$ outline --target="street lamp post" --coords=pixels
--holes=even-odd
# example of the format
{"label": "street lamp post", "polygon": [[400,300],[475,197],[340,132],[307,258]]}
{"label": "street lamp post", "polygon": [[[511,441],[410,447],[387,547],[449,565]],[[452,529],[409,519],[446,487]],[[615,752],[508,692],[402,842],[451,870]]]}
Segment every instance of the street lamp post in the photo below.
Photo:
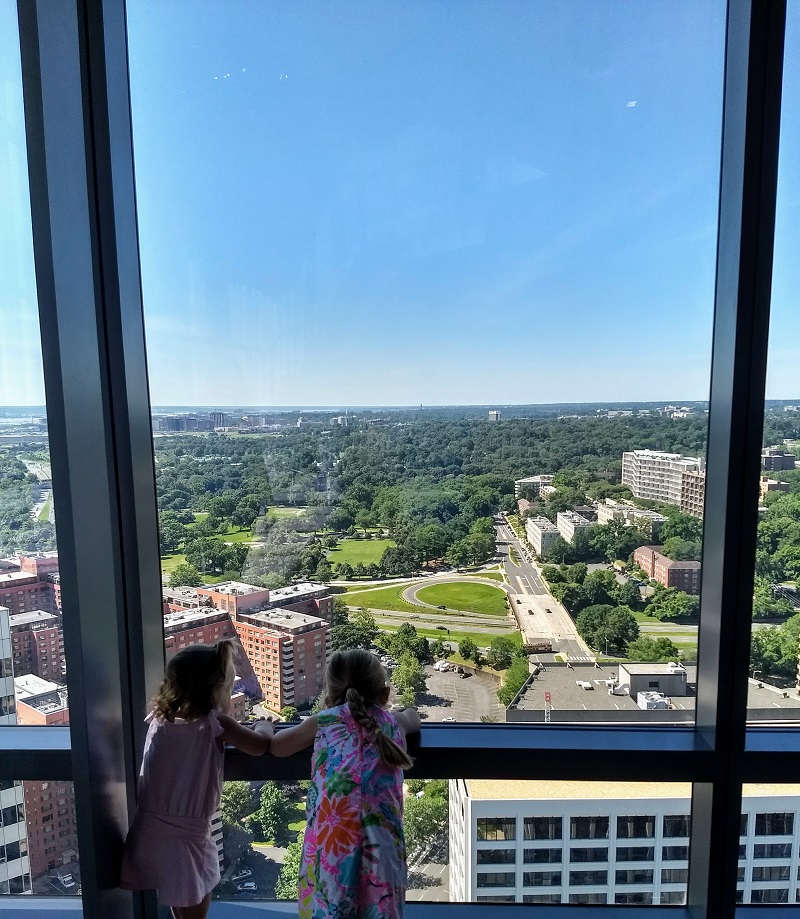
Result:
{"label": "street lamp post", "polygon": [[607,658],[608,656],[608,647],[609,641],[606,637],[605,642],[605,652]]}

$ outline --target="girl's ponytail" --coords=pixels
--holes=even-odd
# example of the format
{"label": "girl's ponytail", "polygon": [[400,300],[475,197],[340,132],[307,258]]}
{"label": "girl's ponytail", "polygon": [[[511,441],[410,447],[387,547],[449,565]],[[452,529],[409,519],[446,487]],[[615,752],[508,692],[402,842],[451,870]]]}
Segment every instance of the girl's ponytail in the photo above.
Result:
{"label": "girl's ponytail", "polygon": [[345,697],[350,712],[354,719],[364,730],[369,738],[377,747],[381,760],[388,766],[395,768],[408,769],[412,767],[413,761],[406,751],[387,735],[383,731],[359,691],[351,686],[347,688]]}

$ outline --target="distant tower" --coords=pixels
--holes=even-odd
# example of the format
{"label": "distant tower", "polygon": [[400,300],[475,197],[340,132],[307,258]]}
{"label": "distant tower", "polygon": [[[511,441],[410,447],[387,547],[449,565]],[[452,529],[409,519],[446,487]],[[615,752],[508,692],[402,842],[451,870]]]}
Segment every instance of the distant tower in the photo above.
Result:
{"label": "distant tower", "polygon": [[501,418],[501,410],[490,410],[488,413],[488,418],[489,422],[499,422]]}

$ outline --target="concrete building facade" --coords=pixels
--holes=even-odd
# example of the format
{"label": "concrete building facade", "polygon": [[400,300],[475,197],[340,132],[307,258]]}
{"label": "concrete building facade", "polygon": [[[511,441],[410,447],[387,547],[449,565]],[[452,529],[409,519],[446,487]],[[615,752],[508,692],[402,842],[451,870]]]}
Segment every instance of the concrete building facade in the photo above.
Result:
{"label": "concrete building facade", "polygon": [[514,482],[514,494],[516,498],[520,497],[523,488],[531,489],[536,495],[540,494],[543,486],[551,486],[554,476],[547,474],[541,474],[523,478]]}
{"label": "concrete building facade", "polygon": [[[683,905],[688,877],[688,841],[690,826],[691,785],[682,783],[642,783],[474,780],[450,780],[449,811],[450,843],[450,888],[452,901],[637,905]],[[794,903],[800,901],[800,854],[797,839],[800,811],[800,785],[752,785],[745,786],[741,822],[738,898],[741,903]]]}
{"label": "concrete building facade", "polygon": [[587,519],[574,511],[566,511],[557,513],[557,528],[560,535],[565,541],[571,544],[577,540],[580,541],[588,538],[591,531],[597,524]]}
{"label": "concrete building facade", "polygon": [[597,524],[607,524],[614,520],[620,521],[627,526],[645,526],[649,528],[651,538],[657,539],[661,528],[666,521],[666,517],[654,511],[637,507],[608,498],[596,506]]}
{"label": "concrete building facade", "polygon": [[705,459],[649,450],[636,450],[622,453],[622,484],[628,486],[636,497],[665,503],[680,507],[682,500],[683,478],[686,473],[702,473],[705,469]]}
{"label": "concrete building facade", "polygon": [[786,452],[780,449],[771,448],[762,452],[762,469],[769,471],[793,470],[796,466],[796,458],[794,454]]}
{"label": "concrete building facade", "polygon": [[558,527],[545,517],[534,517],[528,519],[525,524],[526,538],[533,548],[535,553],[540,556],[544,554],[560,536]]}

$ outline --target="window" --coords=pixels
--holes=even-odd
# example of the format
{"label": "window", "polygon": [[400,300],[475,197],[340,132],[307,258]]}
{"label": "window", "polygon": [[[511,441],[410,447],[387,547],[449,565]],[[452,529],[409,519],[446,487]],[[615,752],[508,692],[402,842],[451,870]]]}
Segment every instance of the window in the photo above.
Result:
{"label": "window", "polygon": [[477,821],[477,839],[480,841],[511,841],[516,839],[516,821],[512,818],[479,818]]}
{"label": "window", "polygon": [[478,865],[489,864],[513,864],[516,860],[516,849],[478,849],[476,853]]}
{"label": "window", "polygon": [[523,894],[523,903],[553,904],[557,904],[561,902],[561,894],[557,893],[555,894]]}
{"label": "window", "polygon": [[688,869],[682,868],[661,869],[661,879],[662,883],[678,883],[685,884],[688,880]]}
{"label": "window", "polygon": [[523,824],[524,840],[541,840],[562,839],[562,817],[525,817]]}
{"label": "window", "polygon": [[652,884],[653,878],[653,869],[636,869],[632,870],[617,870],[615,876],[615,884]]}
{"label": "window", "polygon": [[592,904],[607,904],[607,894],[603,893],[569,893],[569,904],[583,904],[587,905]]}
{"label": "window", "polygon": [[515,897],[513,894],[509,895],[503,895],[498,894],[494,895],[480,895],[476,897],[476,902],[515,903]]}
{"label": "window", "polygon": [[660,895],[660,901],[661,905],[683,905],[685,902],[686,895],[685,891],[662,891]]}
{"label": "window", "polygon": [[781,881],[790,879],[790,867],[786,865],[784,866],[764,866],[754,867],[752,871],[752,881]]}
{"label": "window", "polygon": [[617,838],[652,838],[655,834],[655,817],[639,816],[626,816],[617,818]]}
{"label": "window", "polygon": [[514,886],[516,882],[516,875],[514,872],[498,873],[485,873],[479,872],[477,875],[477,888],[496,887],[503,887]]}
{"label": "window", "polygon": [[760,889],[754,888],[751,892],[750,897],[750,901],[755,904],[762,903],[788,903],[788,888],[770,888]]}
{"label": "window", "polygon": [[664,816],[663,827],[663,833],[664,837],[688,837],[690,834],[691,821],[689,815]]}
{"label": "window", "polygon": [[559,871],[531,871],[523,873],[523,886],[560,886],[562,882],[562,873]]}
{"label": "window", "polygon": [[609,828],[609,818],[605,816],[599,816],[595,817],[572,817],[570,821],[570,839],[603,839],[608,838]]}
{"label": "window", "polygon": [[569,876],[569,883],[574,886],[583,885],[590,886],[599,885],[603,885],[607,883],[608,871],[570,871]]}
{"label": "window", "polygon": [[639,905],[651,905],[653,901],[653,892],[625,892],[621,893],[617,892],[614,901],[616,904]]}
{"label": "window", "polygon": [[793,833],[794,821],[794,813],[766,813],[764,814],[757,814],[755,820],[755,836],[761,836],[788,835]]}
{"label": "window", "polygon": [[654,847],[618,847],[616,851],[616,861],[621,862],[650,861],[654,860]]}
{"label": "window", "polygon": [[523,855],[523,860],[525,864],[536,864],[541,863],[545,864],[556,863],[560,863],[563,858],[562,848],[549,848],[535,849],[525,848]]}
{"label": "window", "polygon": [[769,844],[757,843],[753,847],[753,855],[754,859],[792,858],[792,843],[773,843]]}
{"label": "window", "polygon": [[596,847],[594,848],[571,848],[569,858],[570,862],[604,862],[608,861],[608,847]]}

